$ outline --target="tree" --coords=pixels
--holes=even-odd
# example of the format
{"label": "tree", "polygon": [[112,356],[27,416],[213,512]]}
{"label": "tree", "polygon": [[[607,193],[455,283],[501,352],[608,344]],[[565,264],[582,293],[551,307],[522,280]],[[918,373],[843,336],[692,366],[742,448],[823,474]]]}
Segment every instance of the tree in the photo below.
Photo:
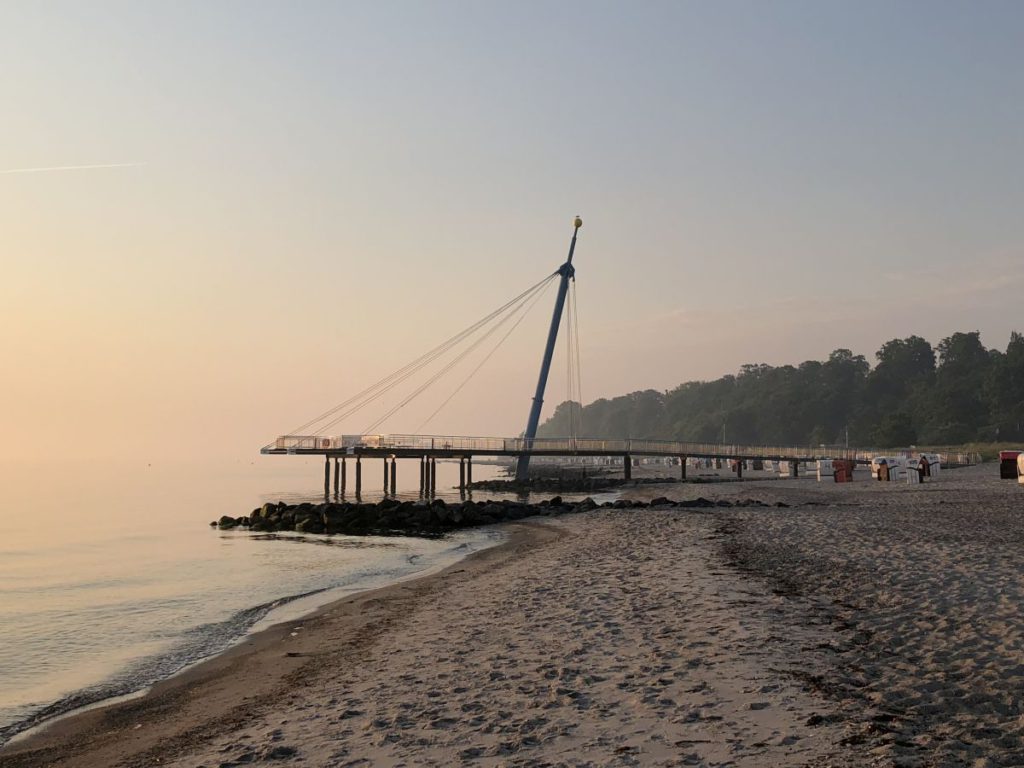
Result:
{"label": "tree", "polygon": [[[843,443],[848,429],[851,445],[904,446],[921,441],[927,444],[955,444],[998,433],[1001,437],[1024,439],[1024,335],[1013,333],[1005,354],[984,349],[978,332],[955,333],[941,341],[936,350],[919,335],[887,341],[876,353],[877,364],[872,370],[864,357],[846,349],[835,349],[825,361],[806,361],[797,366],[757,363],[742,365],[737,373],[711,381],[689,381],[663,394],[649,389],[610,399],[599,399],[582,409],[582,434],[593,437],[672,439],[695,442],[718,442],[725,436],[726,442],[813,444]],[[538,432],[543,436],[562,436],[569,433],[569,414],[580,408],[563,403]]]}
{"label": "tree", "polygon": [[1012,332],[1005,354],[993,355],[992,364],[985,381],[983,389],[991,426],[991,439],[996,440],[1000,439],[1019,440],[1024,439],[1024,336],[1017,332]]}
{"label": "tree", "polygon": [[988,409],[984,401],[984,386],[994,359],[981,343],[978,330],[968,333],[958,332],[942,340],[938,346],[940,362],[936,372],[934,387],[928,399],[927,433],[930,441],[941,443],[958,442],[973,439],[988,422]]}
{"label": "tree", "polygon": [[873,434],[873,442],[879,447],[886,448],[905,447],[915,444],[917,440],[917,434],[909,414],[903,411],[883,415]]}

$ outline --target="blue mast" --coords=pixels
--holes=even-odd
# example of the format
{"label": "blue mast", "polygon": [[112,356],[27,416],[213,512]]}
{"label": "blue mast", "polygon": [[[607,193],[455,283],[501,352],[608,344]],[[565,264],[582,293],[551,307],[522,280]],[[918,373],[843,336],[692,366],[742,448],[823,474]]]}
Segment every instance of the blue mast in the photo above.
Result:
{"label": "blue mast", "polygon": [[[575,271],[572,262],[578,231],[582,224],[582,219],[576,215],[574,222],[574,230],[570,245],[567,261],[558,269],[561,279],[540,371],[536,392],[532,403],[524,436],[524,447],[528,450],[532,449],[533,441],[536,435],[542,408],[544,395],[570,279],[574,279]],[[524,482],[528,477],[530,455],[520,455],[517,463],[516,482]]]}

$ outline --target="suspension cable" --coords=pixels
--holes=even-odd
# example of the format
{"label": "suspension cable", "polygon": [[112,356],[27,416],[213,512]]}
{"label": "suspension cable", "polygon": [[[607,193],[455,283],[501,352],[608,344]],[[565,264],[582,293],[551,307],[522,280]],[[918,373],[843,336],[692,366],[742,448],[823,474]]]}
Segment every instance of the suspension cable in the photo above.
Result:
{"label": "suspension cable", "polygon": [[578,432],[583,432],[583,409],[584,407],[582,389],[582,377],[580,347],[580,333],[578,317],[578,299],[576,291],[576,282],[574,278],[571,285],[572,307],[572,325],[573,325],[575,368],[576,374],[576,395],[579,406],[579,414],[577,428]]}
{"label": "suspension cable", "polygon": [[[406,380],[420,371],[428,364],[453,348],[452,344],[449,347],[433,357],[425,363],[408,371],[386,385],[370,397],[350,407],[341,413],[335,416],[326,424],[320,428],[321,432],[329,428],[374,402]],[[520,306],[544,287],[549,280],[554,279],[554,274],[537,285],[520,297],[513,308],[508,312],[480,338],[473,343],[468,350],[463,352],[456,358],[456,362],[460,360],[492,334],[511,317]],[[441,372],[448,370],[454,363],[449,363]],[[373,427],[364,430],[363,434],[370,434]],[[436,374],[429,382],[433,381],[441,374]]]}
{"label": "suspension cable", "polygon": [[572,310],[572,296],[569,292],[567,295],[565,344],[567,369],[566,378],[566,402],[568,411],[569,433],[569,438],[575,438],[575,411],[573,399],[574,393],[574,372]]}
{"label": "suspension cable", "polygon": [[[518,307],[505,316],[482,336],[399,403],[370,425],[362,434],[372,434],[374,429],[409,403],[469,355],[504,324],[513,317]],[[540,292],[547,281],[553,279],[557,274],[556,272],[536,287],[534,293]],[[520,306],[526,303],[528,298],[521,301]]]}
{"label": "suspension cable", "polygon": [[[374,399],[384,393],[377,391],[393,383],[398,383],[419,370],[484,326],[512,306],[529,297],[555,276],[557,272],[550,275],[467,328],[451,337],[441,344],[353,396],[300,426],[293,429],[289,434],[299,434],[313,425],[364,399],[368,401]],[[340,419],[336,419],[316,431],[318,435]],[[358,404],[357,410],[363,406]]]}
{"label": "suspension cable", "polygon": [[513,325],[489,352],[455,389],[448,396],[429,417],[416,427],[414,431],[417,434],[441,412],[448,404],[469,382],[481,368],[485,365],[529,314],[533,307],[543,295],[545,291],[538,291]]}

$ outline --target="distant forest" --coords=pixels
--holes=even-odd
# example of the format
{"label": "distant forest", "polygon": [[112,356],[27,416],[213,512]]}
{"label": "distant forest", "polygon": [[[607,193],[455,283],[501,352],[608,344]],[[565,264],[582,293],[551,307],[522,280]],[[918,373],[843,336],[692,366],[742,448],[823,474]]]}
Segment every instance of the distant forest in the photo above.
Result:
{"label": "distant forest", "polygon": [[539,430],[539,436],[565,436],[570,434],[570,416],[574,409],[581,437],[668,439],[697,442],[724,442],[753,444],[842,445],[849,439],[849,445],[892,447],[915,445],[954,445],[975,441],[1024,440],[1024,336],[1014,331],[1005,352],[983,347],[979,332],[954,333],[934,347],[918,335],[886,342],[875,355],[876,365],[846,349],[836,349],[826,361],[807,361],[797,366],[743,365],[738,374],[709,381],[690,381],[666,392],[647,390],[595,401],[580,410],[579,404],[563,402]]}

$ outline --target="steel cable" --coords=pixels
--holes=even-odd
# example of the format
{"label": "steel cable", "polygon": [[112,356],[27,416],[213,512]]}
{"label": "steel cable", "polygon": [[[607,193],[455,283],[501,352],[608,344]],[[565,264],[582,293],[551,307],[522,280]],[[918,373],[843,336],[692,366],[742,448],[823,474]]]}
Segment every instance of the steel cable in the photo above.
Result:
{"label": "steel cable", "polygon": [[[447,352],[454,348],[456,344],[446,344],[444,349],[439,349],[426,360],[413,367],[407,366],[408,370],[381,387],[371,396],[363,398],[361,402],[355,403],[319,428],[318,434],[361,410],[387,393],[414,375]],[[514,313],[516,309],[544,287],[556,275],[551,275],[500,309],[506,315],[481,338],[486,339]],[[460,343],[477,331],[486,326],[486,324],[477,323],[470,333],[461,333],[457,343]],[[482,341],[478,339],[469,349],[474,349]],[[494,320],[499,313],[492,313],[488,320]],[[463,352],[458,359],[462,358],[467,352]],[[362,434],[371,433],[369,429]]]}
{"label": "steel cable", "polygon": [[[453,368],[470,354],[503,325],[514,316],[516,310],[513,310],[503,318],[482,336],[415,390],[402,401],[379,418],[364,430],[363,434],[371,434],[382,423],[404,407]],[[543,286],[538,286],[537,293],[541,290]],[[526,303],[528,299],[523,301],[521,305]]]}
{"label": "steel cable", "polygon": [[[364,399],[370,401],[383,393],[377,391],[397,378],[417,371],[431,362],[470,335],[474,333],[489,322],[551,280],[558,273],[553,273],[499,308],[431,350],[351,397],[298,427],[294,428],[289,434],[299,434],[315,424]],[[319,434],[335,421],[318,429],[314,434]]]}
{"label": "steel cable", "polygon": [[544,290],[536,292],[533,298],[515,323],[490,351],[459,385],[438,407],[426,420],[416,427],[415,433],[419,434],[421,429],[433,420],[466,385],[497,351],[528,315],[539,299],[544,295]]}

